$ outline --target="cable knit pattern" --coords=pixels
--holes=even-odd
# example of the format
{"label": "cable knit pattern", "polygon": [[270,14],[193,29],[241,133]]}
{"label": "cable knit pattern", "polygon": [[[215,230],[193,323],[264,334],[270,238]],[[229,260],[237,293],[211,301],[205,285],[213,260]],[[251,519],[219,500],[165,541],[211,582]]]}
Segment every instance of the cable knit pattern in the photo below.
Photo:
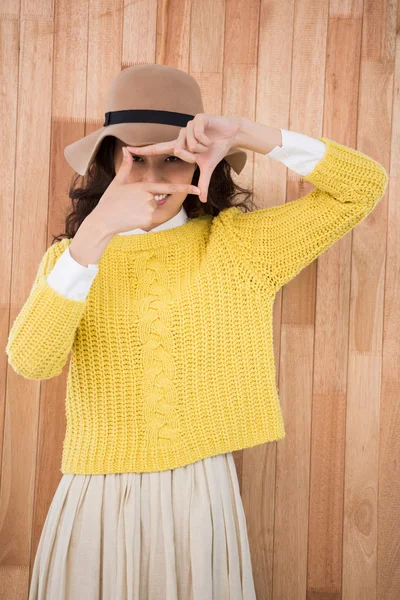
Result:
{"label": "cable knit pattern", "polygon": [[166,265],[155,257],[152,251],[140,253],[137,264],[138,276],[137,294],[138,298],[138,335],[141,346],[143,375],[142,387],[144,400],[145,442],[146,447],[154,447],[160,439],[175,441],[178,436],[178,427],[176,411],[177,391],[174,382],[176,371],[174,359],[174,340],[172,330],[173,319],[170,306],[171,296]]}
{"label": "cable knit pattern", "polygon": [[48,285],[46,278],[72,240],[65,239],[51,246],[43,257],[31,293],[12,326],[6,349],[8,360],[16,372],[30,379],[47,379],[60,373],[71,351],[66,398],[67,427],[63,447],[61,473],[86,474],[162,471],[179,467],[213,456],[285,437],[285,431],[276,383],[273,342],[273,306],[277,290],[370,213],[383,196],[389,179],[383,166],[368,156],[326,138],[318,138],[327,144],[326,152],[311,174],[303,177],[317,187],[307,195],[289,203],[245,213],[237,207],[228,208],[214,217],[207,214],[187,221],[181,226],[138,235],[112,237],[98,264],[99,270],[84,301],[62,296]]}

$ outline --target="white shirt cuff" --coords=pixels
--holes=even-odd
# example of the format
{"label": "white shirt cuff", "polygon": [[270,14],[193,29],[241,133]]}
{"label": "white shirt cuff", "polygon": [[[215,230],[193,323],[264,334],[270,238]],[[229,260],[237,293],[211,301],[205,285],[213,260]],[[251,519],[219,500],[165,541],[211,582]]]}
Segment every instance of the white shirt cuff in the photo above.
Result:
{"label": "white shirt cuff", "polygon": [[326,144],[320,140],[307,136],[303,134],[283,129],[280,129],[282,134],[282,147],[278,146],[265,155],[273,159],[282,163],[292,170],[303,176],[310,174],[324,156],[326,151]]}
{"label": "white shirt cuff", "polygon": [[92,284],[99,270],[98,264],[90,264],[86,267],[77,262],[70,254],[68,246],[59,258],[47,278],[48,284],[57,292],[66,297],[77,300],[82,300],[86,299]]}

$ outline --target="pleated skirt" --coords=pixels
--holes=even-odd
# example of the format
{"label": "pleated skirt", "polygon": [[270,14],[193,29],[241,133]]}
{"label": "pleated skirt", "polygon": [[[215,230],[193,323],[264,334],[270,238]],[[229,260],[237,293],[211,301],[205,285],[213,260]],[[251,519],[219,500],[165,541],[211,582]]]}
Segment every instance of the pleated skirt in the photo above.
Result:
{"label": "pleated skirt", "polygon": [[42,531],[34,562],[28,600],[256,600],[246,522],[233,455],[227,452],[176,469],[151,473],[124,473],[96,475],[63,474],[49,508]]}

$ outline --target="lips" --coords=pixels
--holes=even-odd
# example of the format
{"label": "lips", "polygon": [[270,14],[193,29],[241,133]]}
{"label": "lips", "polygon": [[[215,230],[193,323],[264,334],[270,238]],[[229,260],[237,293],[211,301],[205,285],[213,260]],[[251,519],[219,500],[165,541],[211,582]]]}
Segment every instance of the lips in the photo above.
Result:
{"label": "lips", "polygon": [[160,200],[157,200],[157,205],[161,205],[165,203],[168,199],[170,195],[167,195],[166,197]]}

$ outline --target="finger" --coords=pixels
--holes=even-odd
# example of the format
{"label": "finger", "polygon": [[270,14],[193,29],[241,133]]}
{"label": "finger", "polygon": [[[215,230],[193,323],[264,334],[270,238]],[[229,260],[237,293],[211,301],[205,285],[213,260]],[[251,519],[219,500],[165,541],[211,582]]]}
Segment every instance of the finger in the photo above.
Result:
{"label": "finger", "polygon": [[194,155],[187,150],[186,145],[186,128],[181,128],[175,143],[174,154],[179,157],[188,162],[193,162]]}
{"label": "finger", "polygon": [[199,180],[197,186],[200,190],[199,198],[203,203],[207,202],[207,198],[210,180],[213,169],[208,168],[201,170],[200,168],[200,173]]}
{"label": "finger", "polygon": [[177,139],[175,143],[174,151],[174,155],[180,158],[186,162],[193,163],[197,161],[197,156],[186,149],[186,128],[182,128],[179,133]]}
{"label": "finger", "polygon": [[198,197],[199,197],[199,199],[202,203],[206,203],[207,202],[208,194],[208,187],[206,188],[202,187],[204,188],[201,188],[201,191]]}
{"label": "finger", "polygon": [[114,178],[114,181],[118,183],[123,184],[127,182],[132,168],[133,162],[132,156],[128,153],[125,155],[123,152],[123,158],[118,169]]}
{"label": "finger", "polygon": [[173,154],[174,149],[176,140],[171,140],[173,141],[162,142],[155,144],[143,146],[127,146],[128,150],[132,153],[146,155]]}
{"label": "finger", "polygon": [[[185,161],[186,159],[185,157],[189,158],[189,153],[193,156],[196,161],[198,156],[196,156],[197,150],[188,149],[187,137],[189,132],[187,128],[182,128],[180,132],[176,141],[175,148],[175,154],[178,149]],[[199,144],[195,140],[194,144],[195,148],[196,146],[202,151],[206,151],[209,149]],[[194,162],[191,159],[190,162]]]}
{"label": "finger", "polygon": [[127,186],[132,188],[133,191],[138,189],[145,190],[153,194],[160,194],[164,193],[171,194],[179,192],[186,192],[186,194],[199,194],[198,186],[191,184],[164,183],[149,183],[135,183],[127,184]]}
{"label": "finger", "polygon": [[193,124],[193,130],[195,138],[204,145],[208,146],[211,142],[210,138],[204,133],[205,127],[205,116],[198,114],[192,122]]}
{"label": "finger", "polygon": [[195,163],[199,157],[194,154],[190,152],[179,147],[174,148],[174,154],[178,157],[185,161],[191,163]]}
{"label": "finger", "polygon": [[188,122],[186,129],[186,142],[187,146],[191,152],[203,152],[208,150],[208,146],[201,143],[197,138],[194,131],[194,119]]}

